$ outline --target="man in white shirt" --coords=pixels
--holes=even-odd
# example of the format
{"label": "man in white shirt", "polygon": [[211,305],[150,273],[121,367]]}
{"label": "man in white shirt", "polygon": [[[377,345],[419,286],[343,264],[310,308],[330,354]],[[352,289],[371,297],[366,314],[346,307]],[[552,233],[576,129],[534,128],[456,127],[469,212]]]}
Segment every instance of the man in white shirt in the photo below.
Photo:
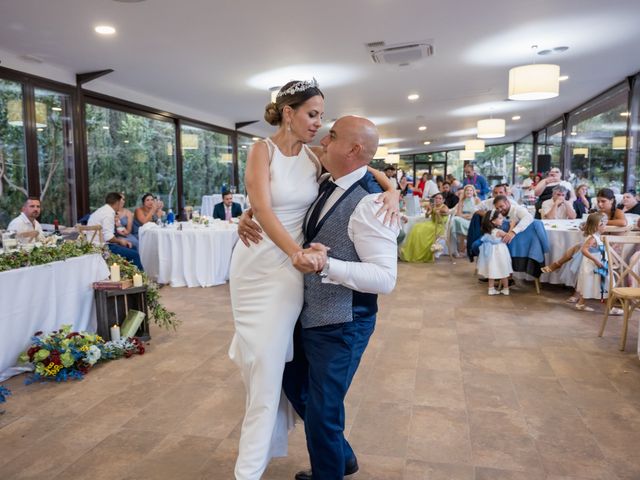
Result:
{"label": "man in white shirt", "polygon": [[387,177],[392,184],[395,189],[400,189],[399,184],[397,178],[397,172],[396,168],[392,165],[389,165],[385,167],[384,172]]}
{"label": "man in white shirt", "polygon": [[427,174],[427,180],[424,187],[422,198],[425,199],[430,199],[439,192],[437,184],[433,179],[433,174]]}
{"label": "man in white shirt", "polygon": [[488,211],[494,209],[494,199],[501,195],[505,196],[509,199],[510,203],[515,203],[515,200],[510,195],[509,197],[507,189],[508,185],[506,184],[496,184],[493,188],[491,197],[481,202],[481,209]]}
{"label": "man in white shirt", "polygon": [[494,208],[500,211],[506,220],[510,220],[511,224],[509,232],[503,238],[503,242],[508,244],[519,233],[523,231],[533,222],[534,218],[528,211],[526,207],[510,202],[508,197],[499,194],[494,200]]}
{"label": "man in white shirt", "polygon": [[[117,192],[110,192],[106,196],[104,205],[92,213],[87,223],[88,226],[100,225],[102,228],[102,238],[112,253],[119,255],[129,260],[133,263],[141,270],[143,270],[139,254],[132,246],[131,242],[121,237],[116,236],[115,216],[117,211],[123,206],[123,195]],[[96,236],[92,242],[101,247],[101,239]]]}
{"label": "man in white shirt", "polygon": [[42,239],[43,235],[43,231],[41,226],[37,219],[40,215],[41,211],[41,203],[39,197],[29,197],[24,203],[21,210],[21,214],[10,222],[7,230],[14,231],[19,234],[34,231],[38,232],[38,239]]}
{"label": "man in white shirt", "polygon": [[543,202],[541,206],[541,215],[542,219],[575,219],[577,215],[572,204],[573,203],[565,198],[568,191],[563,185],[559,185],[554,187],[552,193],[552,198],[549,199]]}

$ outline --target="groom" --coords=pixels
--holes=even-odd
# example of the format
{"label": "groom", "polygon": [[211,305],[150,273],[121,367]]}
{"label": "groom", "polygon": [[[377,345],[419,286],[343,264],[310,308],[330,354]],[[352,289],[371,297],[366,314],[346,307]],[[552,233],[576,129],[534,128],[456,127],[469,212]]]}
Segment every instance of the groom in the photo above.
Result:
{"label": "groom", "polygon": [[375,326],[378,293],[390,293],[395,286],[397,271],[397,227],[384,225],[383,219],[375,216],[380,206],[367,168],[378,146],[378,134],[375,125],[365,118],[349,116],[338,119],[328,135],[321,140],[324,155],[321,161],[331,176],[321,184],[318,198],[310,208],[305,219],[305,246],[324,252],[329,256],[319,272],[304,275],[304,304],[294,334],[294,359],[285,366],[283,385],[286,395],[304,422],[312,470],[296,473],[296,480],[340,480],[358,470],[356,456],[344,436],[344,399]]}

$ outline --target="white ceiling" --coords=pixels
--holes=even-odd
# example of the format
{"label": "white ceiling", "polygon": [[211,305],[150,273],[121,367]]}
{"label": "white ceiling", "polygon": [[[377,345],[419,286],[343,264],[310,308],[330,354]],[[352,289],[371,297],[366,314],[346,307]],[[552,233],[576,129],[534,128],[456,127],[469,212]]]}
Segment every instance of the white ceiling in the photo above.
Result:
{"label": "white ceiling", "polygon": [[[489,116],[507,118],[507,137],[492,143],[517,140],[640,69],[640,1],[636,0],[402,0],[247,1],[175,0],[147,0],[137,4],[111,0],[0,0],[0,65],[72,83],[76,73],[112,68],[116,72],[88,84],[86,88],[233,128],[235,122],[261,119],[271,86],[280,85],[293,78],[317,78],[326,96],[326,121],[347,114],[361,114],[377,121],[383,138],[402,151],[431,151],[459,146],[463,140],[474,137],[476,121]],[[508,68],[533,61],[532,44],[544,49],[569,45],[567,53],[535,58],[539,62],[556,62],[570,79],[562,84],[559,98],[532,102],[506,102]],[[364,43],[383,40],[388,44],[433,39],[435,56],[408,67],[373,65]],[[118,33],[110,39],[96,35],[92,27],[104,23],[113,25]],[[262,136],[274,130],[262,122],[244,130]],[[409,102],[406,95],[416,92],[421,96],[417,102]],[[23,55],[37,56],[43,63],[24,60]],[[418,125],[428,125],[427,132],[418,132]],[[422,145],[425,140],[433,141],[429,148]],[[516,114],[522,117],[518,122],[510,119]]]}

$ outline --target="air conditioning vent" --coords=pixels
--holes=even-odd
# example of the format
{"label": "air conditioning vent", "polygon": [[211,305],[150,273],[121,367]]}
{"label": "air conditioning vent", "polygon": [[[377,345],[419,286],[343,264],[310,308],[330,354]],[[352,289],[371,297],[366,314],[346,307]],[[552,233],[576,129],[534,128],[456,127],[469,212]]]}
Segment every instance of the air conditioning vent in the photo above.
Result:
{"label": "air conditioning vent", "polygon": [[415,63],[433,55],[434,51],[432,41],[425,41],[423,42],[415,42],[385,46],[384,42],[374,42],[384,44],[380,47],[370,47],[371,44],[366,44],[374,64],[387,64],[398,65]]}

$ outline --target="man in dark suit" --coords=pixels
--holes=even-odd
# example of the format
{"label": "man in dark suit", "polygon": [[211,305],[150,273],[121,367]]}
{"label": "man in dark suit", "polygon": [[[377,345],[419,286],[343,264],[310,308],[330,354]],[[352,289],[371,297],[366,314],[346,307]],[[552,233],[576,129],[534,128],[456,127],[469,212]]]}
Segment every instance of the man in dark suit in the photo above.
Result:
{"label": "man in dark suit", "polygon": [[240,204],[233,202],[233,194],[229,192],[225,192],[223,195],[223,201],[219,203],[214,206],[213,214],[213,218],[215,218],[223,220],[228,221],[235,217],[239,217],[242,213],[242,208]]}

